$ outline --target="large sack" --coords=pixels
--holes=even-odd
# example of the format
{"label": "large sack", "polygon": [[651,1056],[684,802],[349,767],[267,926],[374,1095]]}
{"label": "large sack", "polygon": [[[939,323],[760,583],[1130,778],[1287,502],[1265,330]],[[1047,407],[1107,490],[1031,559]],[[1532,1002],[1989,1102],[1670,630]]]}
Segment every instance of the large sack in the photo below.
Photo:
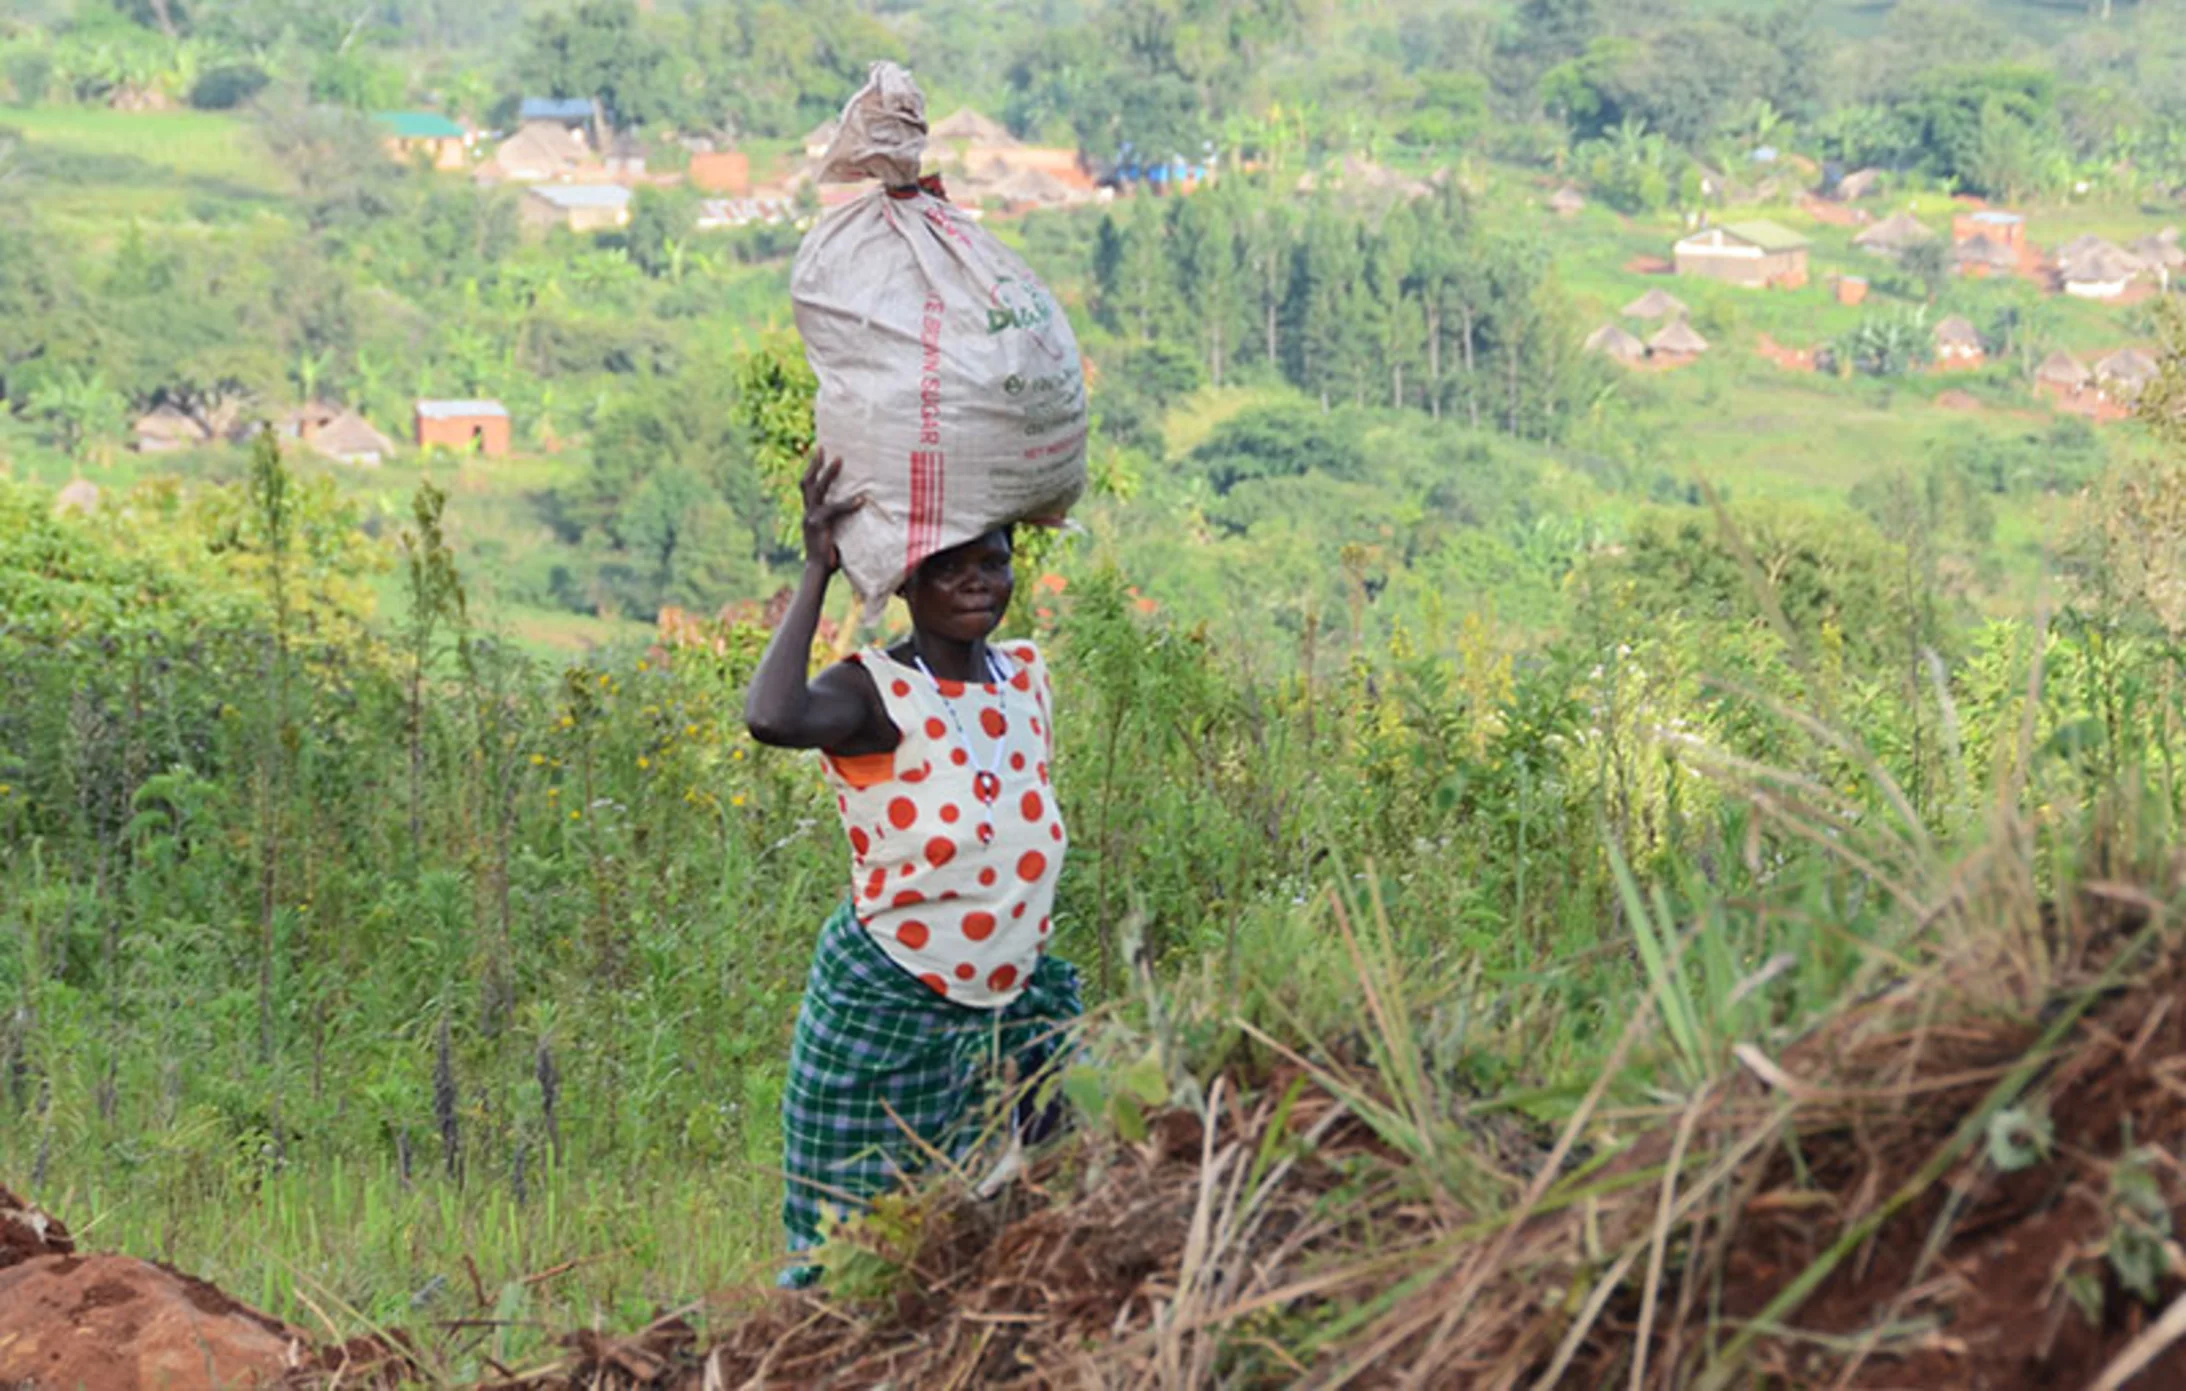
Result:
{"label": "large sack", "polygon": [[791,286],[796,319],[818,382],[815,419],[819,447],[844,463],[838,490],[867,499],[836,534],[843,569],[872,616],[923,558],[1011,522],[1060,520],[1086,484],[1086,397],[1078,345],[1062,308],[1021,259],[949,202],[917,184],[927,130],[923,97],[905,70],[878,62],[866,86],[849,103],[818,175],[824,183],[876,178],[881,186],[826,216],[806,235],[793,267]]}

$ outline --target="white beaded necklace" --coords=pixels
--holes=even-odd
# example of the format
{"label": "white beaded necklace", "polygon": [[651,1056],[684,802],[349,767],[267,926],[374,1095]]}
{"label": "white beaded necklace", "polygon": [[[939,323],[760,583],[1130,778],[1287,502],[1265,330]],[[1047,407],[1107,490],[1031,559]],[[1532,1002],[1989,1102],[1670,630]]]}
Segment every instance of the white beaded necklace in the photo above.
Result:
{"label": "white beaded necklace", "polygon": [[[1006,715],[1008,681],[991,646],[985,649],[989,675],[997,693],[997,712],[1004,721],[1004,733],[994,738],[990,757],[985,767],[979,767],[977,752],[958,716],[954,700],[942,690],[942,684],[914,646],[912,653],[914,664],[932,685],[963,748],[974,769],[973,794],[990,809],[999,798],[1001,781],[999,775],[1007,744]],[[982,843],[991,842],[995,831],[990,817],[976,830]]]}

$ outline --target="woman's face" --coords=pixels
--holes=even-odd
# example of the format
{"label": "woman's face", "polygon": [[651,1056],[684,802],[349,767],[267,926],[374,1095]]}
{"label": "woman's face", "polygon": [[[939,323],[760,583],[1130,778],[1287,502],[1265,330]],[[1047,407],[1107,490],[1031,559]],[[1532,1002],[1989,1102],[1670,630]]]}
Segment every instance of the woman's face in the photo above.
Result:
{"label": "woman's face", "polygon": [[970,542],[935,554],[922,563],[903,591],[914,625],[921,631],[956,642],[970,643],[984,638],[998,626],[1011,601],[1014,590],[1011,541],[1006,531],[995,530]]}

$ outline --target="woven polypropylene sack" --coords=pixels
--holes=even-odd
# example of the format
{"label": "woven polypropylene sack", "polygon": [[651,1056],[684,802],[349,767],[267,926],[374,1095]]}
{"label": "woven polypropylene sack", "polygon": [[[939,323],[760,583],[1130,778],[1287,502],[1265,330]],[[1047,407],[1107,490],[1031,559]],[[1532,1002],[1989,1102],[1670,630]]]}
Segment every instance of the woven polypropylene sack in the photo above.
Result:
{"label": "woven polypropylene sack", "polygon": [[793,266],[791,286],[796,321],[818,383],[814,418],[820,450],[843,463],[837,494],[865,499],[836,531],[842,569],[871,616],[924,558],[1006,524],[1059,521],[1085,488],[1087,411],[1082,360],[1065,312],[1023,260],[951,203],[916,185],[926,130],[923,98],[905,70],[882,62],[847,108],[819,175],[823,182],[878,178],[880,186],[825,216],[806,235]]}

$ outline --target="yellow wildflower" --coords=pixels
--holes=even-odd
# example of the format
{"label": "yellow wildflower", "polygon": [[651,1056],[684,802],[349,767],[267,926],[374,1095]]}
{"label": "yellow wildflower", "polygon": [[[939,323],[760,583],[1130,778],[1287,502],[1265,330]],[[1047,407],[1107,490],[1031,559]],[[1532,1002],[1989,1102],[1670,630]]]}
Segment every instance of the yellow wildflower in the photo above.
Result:
{"label": "yellow wildflower", "polygon": [[650,768],[650,761],[648,757],[642,755],[637,758],[637,765],[640,770],[644,770]]}
{"label": "yellow wildflower", "polygon": [[731,803],[733,807],[743,807],[747,801],[743,794],[736,794],[732,796]]}
{"label": "yellow wildflower", "polygon": [[529,759],[533,767],[543,766],[546,761],[544,755],[537,753],[533,753]]}
{"label": "yellow wildflower", "polygon": [[568,815],[570,820],[575,821],[581,819],[581,811],[575,809],[571,809]]}

